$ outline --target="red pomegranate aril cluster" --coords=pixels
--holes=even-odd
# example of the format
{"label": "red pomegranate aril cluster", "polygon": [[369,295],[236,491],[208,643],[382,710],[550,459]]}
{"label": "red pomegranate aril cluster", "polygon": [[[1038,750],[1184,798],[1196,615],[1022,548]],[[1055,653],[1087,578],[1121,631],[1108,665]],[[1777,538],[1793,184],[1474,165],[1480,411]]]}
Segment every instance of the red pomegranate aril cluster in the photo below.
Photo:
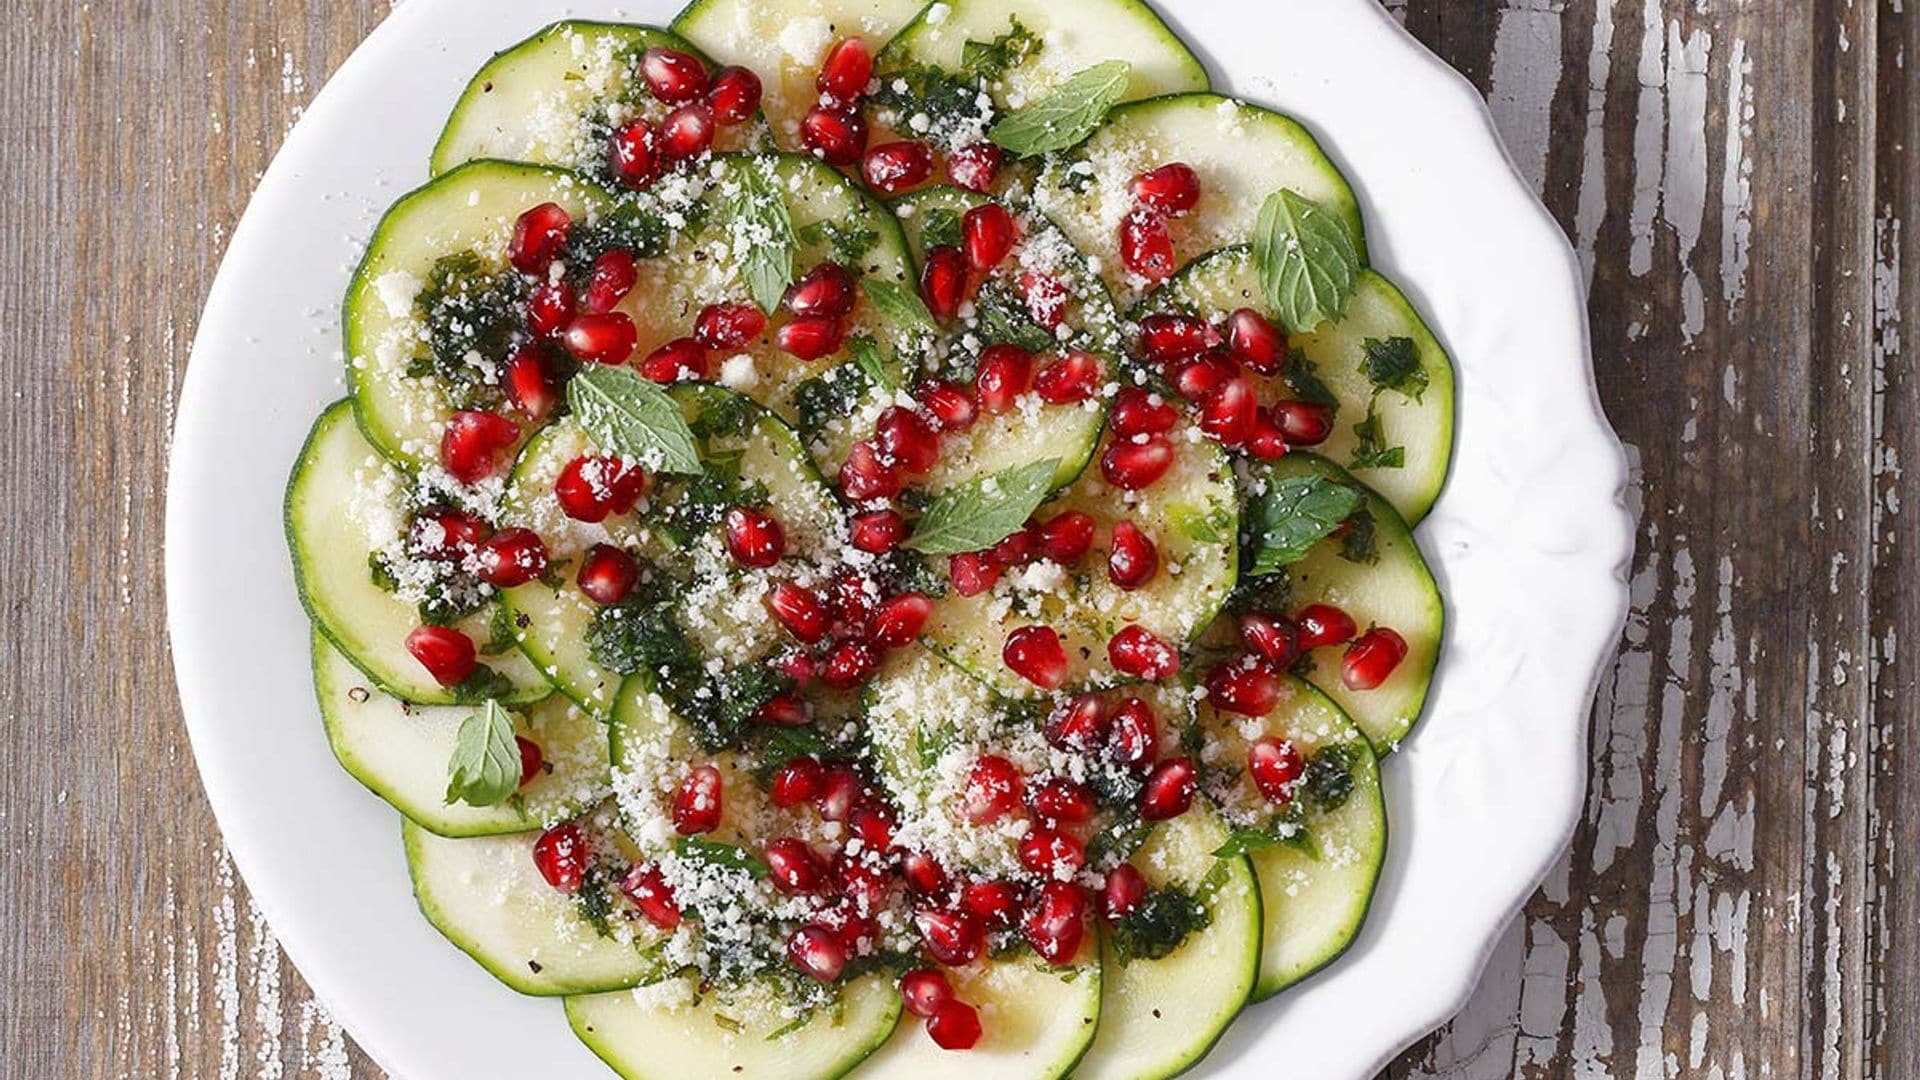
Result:
{"label": "red pomegranate aril cluster", "polygon": [[1017,345],[1002,343],[990,346],[983,352],[976,366],[974,396],[980,407],[989,412],[1000,413],[1012,409],[1017,399],[1031,389],[1033,378],[1033,357]]}
{"label": "red pomegranate aril cluster", "polygon": [[1033,389],[1042,400],[1052,405],[1067,405],[1087,400],[1096,394],[1103,375],[1103,367],[1094,354],[1074,348],[1040,370],[1034,379]]}
{"label": "red pomegranate aril cluster", "polygon": [[649,490],[650,479],[643,469],[610,455],[585,455],[571,459],[554,482],[555,499],[567,517],[590,523],[603,522],[609,515],[630,513]]}
{"label": "red pomegranate aril cluster", "polygon": [[1139,810],[1143,819],[1150,821],[1166,820],[1183,814],[1192,806],[1197,790],[1197,774],[1192,761],[1185,757],[1174,757],[1161,762],[1151,771],[1140,794]]}
{"label": "red pomegranate aril cluster", "polygon": [[1110,580],[1118,588],[1129,591],[1138,589],[1150,582],[1159,570],[1160,562],[1157,549],[1150,537],[1132,521],[1122,520],[1115,523],[1112,529],[1108,567]]}
{"label": "red pomegranate aril cluster", "polygon": [[1332,645],[1343,644],[1353,639],[1357,632],[1357,627],[1352,617],[1339,607],[1315,603],[1302,608],[1293,619],[1297,630],[1297,646],[1302,651],[1308,651]]}
{"label": "red pomegranate aril cluster", "polygon": [[1282,693],[1282,684],[1279,676],[1268,662],[1251,653],[1243,653],[1216,666],[1208,675],[1206,682],[1209,702],[1219,709],[1248,716],[1264,716],[1274,708]]}
{"label": "red pomegranate aril cluster", "polygon": [[637,348],[638,331],[630,316],[620,310],[605,313],[578,315],[569,322],[560,339],[568,353],[581,361],[611,365],[625,364]]}
{"label": "red pomegranate aril cluster", "polygon": [[824,983],[831,983],[839,978],[847,962],[847,949],[839,936],[825,927],[810,925],[795,931],[788,943],[789,961],[802,972]]}
{"label": "red pomegranate aril cluster", "polygon": [[571,225],[571,215],[557,203],[547,202],[538,205],[522,213],[518,218],[510,238],[507,253],[508,260],[515,269],[530,275],[545,275],[551,265],[564,251]]}
{"label": "red pomegranate aril cluster", "polygon": [[1190,210],[1197,205],[1201,196],[1201,186],[1195,170],[1183,163],[1175,162],[1133,177],[1130,190],[1135,203],[1120,222],[1118,240],[1122,263],[1129,271],[1150,282],[1157,283],[1171,276],[1175,267],[1175,255],[1169,220]]}
{"label": "red pomegranate aril cluster", "polygon": [[609,168],[616,180],[628,188],[645,189],[655,182],[667,164],[695,159],[712,149],[720,125],[738,125],[753,119],[763,93],[759,78],[745,67],[729,66],[711,74],[703,60],[683,51],[656,46],[645,51],[639,63],[640,74],[654,100],[673,107],[657,126],[645,119],[634,120],[612,133],[609,146]]}
{"label": "red pomegranate aril cluster", "polygon": [[975,273],[987,273],[998,267],[1011,252],[1020,238],[1020,228],[1010,212],[999,203],[984,203],[967,211],[962,218],[961,227],[962,242],[969,266]]}
{"label": "red pomegranate aril cluster", "polygon": [[572,288],[563,281],[547,281],[535,287],[528,299],[527,329],[536,338],[550,340],[559,336],[575,315],[576,299]]}
{"label": "red pomegranate aril cluster", "polygon": [[1239,635],[1246,648],[1277,668],[1284,669],[1290,667],[1299,657],[1301,648],[1297,629],[1292,621],[1279,616],[1256,613],[1241,616],[1239,623]]}
{"label": "red pomegranate aril cluster", "polygon": [[1049,881],[1040,888],[1036,900],[1023,917],[1021,925],[1022,936],[1047,963],[1058,966],[1070,963],[1078,953],[1084,937],[1087,902],[1084,892],[1077,885],[1062,881]]}
{"label": "red pomegranate aril cluster", "polygon": [[804,840],[794,837],[780,837],[766,843],[762,850],[762,858],[769,870],[769,878],[780,891],[790,894],[809,894],[817,892],[826,885],[827,868]]}
{"label": "red pomegranate aril cluster", "polygon": [[673,339],[657,347],[638,364],[641,375],[651,381],[662,384],[669,384],[683,380],[701,380],[708,377],[711,369],[710,358],[707,348],[695,337],[688,336]]}
{"label": "red pomegranate aril cluster", "polygon": [[1145,900],[1149,885],[1139,870],[1130,863],[1121,863],[1107,873],[1102,892],[1102,912],[1109,921],[1117,921],[1132,913]]}
{"label": "red pomegranate aril cluster", "polygon": [[1175,454],[1171,443],[1164,435],[1141,435],[1134,438],[1111,441],[1102,453],[1100,463],[1102,477],[1115,486],[1130,491],[1142,490],[1159,481],[1171,469]]}
{"label": "red pomegranate aril cluster", "polygon": [[963,966],[979,958],[986,945],[984,929],[973,915],[963,910],[923,909],[914,914],[914,923],[928,954],[939,963],[951,967]]}
{"label": "red pomegranate aril cluster", "polygon": [[725,66],[716,73],[707,99],[719,124],[731,126],[749,122],[759,107],[763,92],[762,82],[752,70],[740,66]]}
{"label": "red pomegranate aril cluster", "polygon": [[816,86],[822,101],[809,111],[801,121],[800,134],[802,145],[826,163],[837,166],[851,165],[859,161],[866,146],[868,131],[866,122],[858,110],[873,74],[872,55],[865,43],[857,38],[845,38],[835,44],[827,53],[816,79]]}

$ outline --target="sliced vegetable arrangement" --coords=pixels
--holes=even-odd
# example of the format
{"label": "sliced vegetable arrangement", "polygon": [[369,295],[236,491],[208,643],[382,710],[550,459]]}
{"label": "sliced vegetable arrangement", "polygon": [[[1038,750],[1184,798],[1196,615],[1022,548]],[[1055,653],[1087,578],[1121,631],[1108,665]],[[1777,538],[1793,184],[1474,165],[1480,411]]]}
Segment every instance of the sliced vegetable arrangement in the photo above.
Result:
{"label": "sliced vegetable arrangement", "polygon": [[473,78],[431,154],[432,181],[398,201],[377,227],[343,304],[350,397],[323,412],[294,469],[285,512],[327,734],[343,766],[404,816],[404,845],[422,913],[454,944],[519,993],[561,996],[576,1034],[628,1078],[910,1076],[1167,1078],[1198,1062],[1247,1003],[1292,985],[1339,956],[1359,930],[1387,849],[1380,761],[1418,721],[1439,650],[1444,608],[1411,530],[1441,493],[1452,447],[1452,362],[1404,295],[1368,264],[1358,201],[1313,137],[1285,115],[1211,93],[1203,65],[1139,0],[696,0],[669,28],[566,21],[498,54]]}

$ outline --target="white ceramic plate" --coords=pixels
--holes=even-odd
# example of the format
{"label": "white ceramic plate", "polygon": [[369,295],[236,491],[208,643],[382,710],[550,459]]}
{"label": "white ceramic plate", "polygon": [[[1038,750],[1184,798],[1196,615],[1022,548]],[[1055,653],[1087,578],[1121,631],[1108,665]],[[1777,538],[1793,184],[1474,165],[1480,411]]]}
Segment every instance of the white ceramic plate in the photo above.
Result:
{"label": "white ceramic plate", "polygon": [[[1624,616],[1631,525],[1622,507],[1625,461],[1593,392],[1580,274],[1562,235],[1508,163],[1478,94],[1366,0],[1217,0],[1166,5],[1170,21],[1207,58],[1218,88],[1300,115],[1321,135],[1362,196],[1374,258],[1427,313],[1458,364],[1458,451],[1447,491],[1418,534],[1448,600],[1449,631],[1427,716],[1407,745],[1384,764],[1393,833],[1386,872],[1365,930],[1347,957],[1307,983],[1244,1014],[1202,1068],[1204,1076],[1364,1077],[1463,1004],[1495,939],[1568,838],[1582,800],[1588,703]],[[429,148],[464,82],[489,54],[561,16],[668,22],[675,0],[409,0],[343,65],[290,135],[236,230],[204,313],[181,401],[168,494],[166,567],[174,663],[194,751],[232,855],[291,958],[364,1049],[397,1077],[606,1077],[607,1071],[571,1036],[557,1002],[515,996],[439,937],[413,907],[394,815],[333,762],[313,702],[306,621],[296,599],[280,513],[288,469],[314,416],[343,393],[337,305],[372,224],[393,198],[425,179]]]}

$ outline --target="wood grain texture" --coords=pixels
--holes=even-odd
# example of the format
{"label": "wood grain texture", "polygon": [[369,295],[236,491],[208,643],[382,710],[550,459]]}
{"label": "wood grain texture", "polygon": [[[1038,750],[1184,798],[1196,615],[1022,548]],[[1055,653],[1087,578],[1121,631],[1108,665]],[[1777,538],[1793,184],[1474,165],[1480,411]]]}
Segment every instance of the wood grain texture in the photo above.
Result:
{"label": "wood grain texture", "polygon": [[[1581,252],[1591,283],[1596,364],[1604,405],[1631,450],[1639,531],[1628,632],[1594,710],[1591,792],[1575,844],[1495,951],[1480,989],[1458,1019],[1395,1062],[1389,1078],[1783,1077],[1895,1080],[1919,1076],[1920,884],[1902,871],[1920,839],[1916,666],[1899,645],[1920,640],[1920,539],[1904,520],[1902,467],[1920,456],[1920,391],[1903,352],[1903,328],[1917,315],[1902,270],[1916,263],[1903,217],[1920,195],[1920,112],[1908,57],[1920,55],[1920,19],[1895,0],[1387,0],[1389,10],[1486,93],[1516,159]],[[378,1077],[287,966],[224,854],[185,746],[166,655],[160,570],[162,484],[173,405],[200,303],[252,183],[313,91],[388,10],[385,0],[15,0],[0,28],[0,281],[10,378],[0,408],[0,601],[5,611],[0,746],[0,1072],[23,1077]]]}

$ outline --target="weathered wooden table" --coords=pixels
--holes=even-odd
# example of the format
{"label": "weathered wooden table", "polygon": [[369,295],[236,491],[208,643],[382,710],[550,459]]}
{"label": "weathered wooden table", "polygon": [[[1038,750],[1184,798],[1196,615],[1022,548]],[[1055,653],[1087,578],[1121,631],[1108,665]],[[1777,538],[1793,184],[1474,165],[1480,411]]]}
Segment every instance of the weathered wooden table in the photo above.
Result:
{"label": "weathered wooden table", "polygon": [[[1515,156],[1573,240],[1589,272],[1601,395],[1633,458],[1639,535],[1627,636],[1593,714],[1592,794],[1574,846],[1503,941],[1467,1011],[1394,1065],[1391,1077],[1920,1077],[1920,881],[1908,869],[1920,836],[1920,769],[1907,759],[1920,724],[1913,651],[1920,638],[1920,543],[1900,491],[1903,463],[1920,458],[1920,415],[1901,330],[1920,297],[1902,288],[1914,245],[1902,223],[1920,188],[1920,15],[1898,0],[1388,0],[1407,25],[1485,91]],[[255,180],[311,93],[388,10],[386,0],[10,0],[0,33],[0,521],[0,1074],[17,1078],[376,1076],[288,966],[224,853],[191,763],[169,673],[160,575],[162,483],[176,390],[210,276]]]}

